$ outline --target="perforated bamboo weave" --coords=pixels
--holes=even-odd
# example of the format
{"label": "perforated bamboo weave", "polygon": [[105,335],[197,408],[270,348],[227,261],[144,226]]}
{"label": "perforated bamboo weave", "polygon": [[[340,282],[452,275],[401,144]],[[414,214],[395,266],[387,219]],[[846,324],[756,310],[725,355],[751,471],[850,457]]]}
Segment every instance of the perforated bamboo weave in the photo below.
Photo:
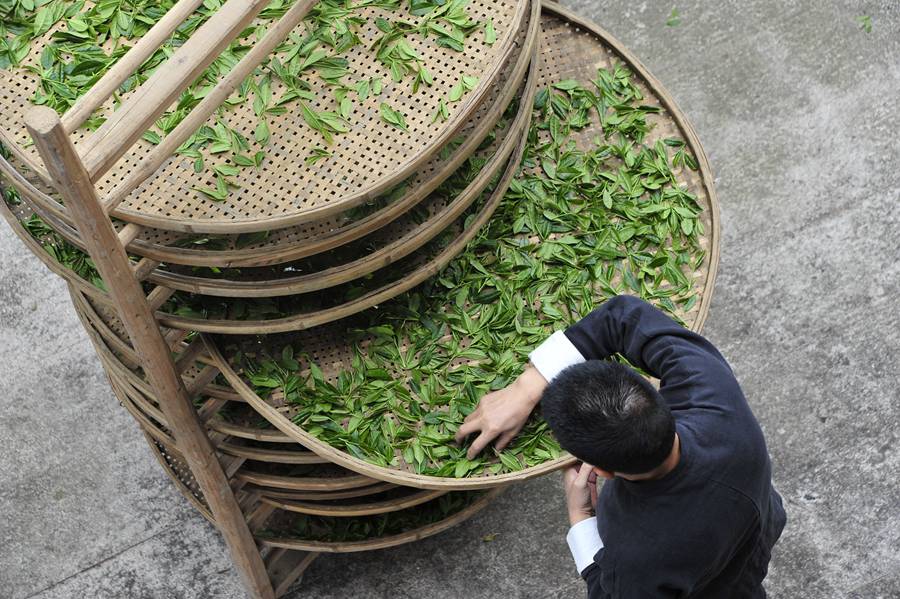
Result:
{"label": "perforated bamboo weave", "polygon": [[[262,334],[309,328],[347,317],[386,301],[410,289],[435,274],[457,255],[490,218],[503,196],[516,170],[527,139],[523,135],[519,144],[506,166],[503,174],[490,193],[468,212],[473,218],[461,217],[445,232],[454,236],[451,241],[428,254],[421,252],[407,258],[398,265],[393,278],[376,280],[368,284],[363,294],[324,308],[300,309],[289,315],[267,320],[245,320],[211,319],[167,313],[162,311],[156,313],[157,320],[164,326],[181,330],[231,334]],[[4,202],[0,211],[20,238],[51,270],[65,279],[79,290],[99,302],[110,305],[111,301],[106,293],[55,261],[23,227],[21,220],[28,211],[26,206],[20,206],[14,214]]]}
{"label": "perforated bamboo weave", "polygon": [[207,295],[234,297],[272,297],[318,291],[363,277],[402,259],[416,251],[452,225],[479,197],[497,173],[507,162],[527,132],[535,86],[533,69],[531,80],[522,89],[519,113],[506,127],[496,132],[497,137],[493,143],[476,153],[475,159],[484,162],[480,170],[457,196],[435,192],[411,211],[378,231],[355,242],[312,260],[276,267],[244,269],[220,278],[201,277],[186,267],[156,273],[149,280],[170,288]]}
{"label": "perforated bamboo weave", "polygon": [[[265,546],[297,550],[333,553],[346,553],[388,548],[423,539],[442,532],[467,520],[483,509],[504,490],[494,489],[482,494],[463,509],[437,522],[392,535],[360,541],[346,541],[338,542],[314,541],[286,535],[270,536],[257,536],[258,540]],[[442,498],[407,509],[412,513]],[[282,517],[285,517],[286,524],[290,525],[291,519],[288,511],[282,511]]]}
{"label": "perforated bamboo weave", "polygon": [[[534,3],[526,23],[517,36],[515,53],[509,59],[489,95],[454,140],[464,139],[447,157],[446,148],[427,162],[407,183],[401,185],[406,189],[398,198],[383,202],[384,206],[363,217],[355,217],[353,210],[299,225],[270,231],[264,235],[199,236],[145,227],[128,246],[129,252],[165,263],[217,267],[244,267],[263,266],[301,259],[353,241],[390,223],[433,191],[466,160],[497,122],[517,90],[510,82],[520,80],[525,74],[535,46],[539,27],[538,3]],[[0,171],[7,176],[8,184],[16,188],[31,208],[53,228],[73,244],[83,247],[63,207],[53,198],[54,192],[20,161],[8,162],[0,157]],[[121,230],[125,223],[118,223],[117,228]]]}
{"label": "perforated bamboo weave", "polygon": [[[411,95],[408,82],[393,83],[369,47],[381,34],[375,24],[375,17],[384,15],[384,10],[370,6],[361,11],[366,20],[358,33],[363,43],[350,49],[345,56],[351,65],[348,80],[355,82],[385,76],[384,93],[358,103],[350,119],[350,132],[337,136],[328,156],[309,165],[306,160],[325,145],[320,135],[307,126],[294,109],[268,118],[272,139],[267,149],[268,157],[260,169],[243,168],[233,180],[238,186],[225,201],[216,202],[195,191],[194,187],[215,187],[215,180],[196,176],[188,159],[171,158],[155,175],[143,183],[113,211],[114,218],[167,230],[232,234],[269,230],[323,218],[373,199],[416,172],[460,131],[487,97],[508,59],[515,54],[517,33],[528,17],[529,3],[524,0],[472,0],[466,9],[475,20],[492,20],[498,39],[492,46],[471,38],[462,52],[454,52],[418,35],[408,40],[436,82]],[[24,68],[0,73],[0,132],[3,140],[36,172],[44,172],[33,151],[26,148],[28,139],[21,120],[37,83],[34,75]],[[135,150],[125,155],[97,185],[101,193],[108,193],[138,167],[152,146],[140,141]],[[218,117],[250,140],[257,120],[249,102],[238,104]],[[458,102],[449,104],[450,118],[432,120],[439,104],[463,76],[478,77],[478,84]],[[317,99],[309,103],[313,110],[332,110],[333,98],[319,79],[309,80]],[[380,116],[382,102],[405,114],[408,132],[387,124]],[[278,98],[287,90],[276,80],[273,85],[273,97]],[[40,53],[35,50],[27,60],[34,61]],[[83,147],[86,139],[76,137],[76,144]]]}

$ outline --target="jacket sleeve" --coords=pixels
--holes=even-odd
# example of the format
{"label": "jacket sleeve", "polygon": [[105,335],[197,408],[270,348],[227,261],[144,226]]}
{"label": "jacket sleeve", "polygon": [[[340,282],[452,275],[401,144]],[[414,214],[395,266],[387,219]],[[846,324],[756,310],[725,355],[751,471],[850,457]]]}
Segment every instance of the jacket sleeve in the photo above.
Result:
{"label": "jacket sleeve", "polygon": [[601,569],[595,562],[582,572],[582,578],[586,581],[587,587],[587,595],[588,599],[610,599],[611,595],[604,590],[601,585]]}
{"label": "jacket sleeve", "polygon": [[647,302],[634,297],[622,295],[609,300],[565,331],[565,336],[586,360],[607,358],[620,353],[632,364],[661,380],[660,390],[672,409],[692,407],[708,407],[721,410],[723,400],[728,401],[735,397],[743,397],[733,373],[724,358],[714,346],[703,337],[686,329]]}

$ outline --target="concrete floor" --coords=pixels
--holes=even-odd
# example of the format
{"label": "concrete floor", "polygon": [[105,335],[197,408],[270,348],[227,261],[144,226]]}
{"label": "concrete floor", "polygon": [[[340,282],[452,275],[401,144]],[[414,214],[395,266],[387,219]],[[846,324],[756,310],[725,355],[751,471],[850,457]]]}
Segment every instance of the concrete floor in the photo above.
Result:
{"label": "concrete floor", "polygon": [[[715,298],[705,332],[729,358],[767,434],[777,484],[785,499],[790,522],[773,560],[767,585],[771,596],[788,599],[833,597],[900,598],[900,318],[896,299],[900,293],[900,9],[895,0],[777,2],[773,0],[677,1],[682,25],[665,27],[672,3],[631,0],[575,0],[569,5],[597,20],[635,52],[670,91],[695,124],[716,172],[723,222],[722,257]],[[178,494],[157,465],[129,416],[115,403],[87,339],[68,304],[62,282],[40,267],[5,227],[0,227],[0,462],[0,596],[15,598],[99,598],[243,597],[219,536]],[[475,519],[443,535],[413,545],[375,553],[320,558],[289,597],[330,598],[565,598],[584,595],[563,539],[566,528],[557,475],[516,487]],[[872,16],[873,32],[865,34],[854,19],[864,13]]]}

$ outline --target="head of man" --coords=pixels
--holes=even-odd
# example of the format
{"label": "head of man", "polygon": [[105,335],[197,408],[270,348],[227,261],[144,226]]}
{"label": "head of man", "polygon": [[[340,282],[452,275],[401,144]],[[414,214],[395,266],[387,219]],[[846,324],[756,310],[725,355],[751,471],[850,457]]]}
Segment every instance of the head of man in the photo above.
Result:
{"label": "head of man", "polygon": [[579,459],[594,466],[598,474],[610,478],[615,475],[637,480],[652,477],[669,459],[676,441],[674,418],[669,408],[654,387],[632,369],[618,363],[592,360],[568,368],[559,374],[546,389],[541,399],[542,413],[562,447]]}

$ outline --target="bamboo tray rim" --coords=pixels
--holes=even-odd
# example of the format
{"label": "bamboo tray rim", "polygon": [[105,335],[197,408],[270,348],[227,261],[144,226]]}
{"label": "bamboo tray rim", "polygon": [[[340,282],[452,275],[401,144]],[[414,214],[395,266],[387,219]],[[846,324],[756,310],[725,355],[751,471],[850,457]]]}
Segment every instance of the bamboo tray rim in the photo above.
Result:
{"label": "bamboo tray rim", "polygon": [[[161,262],[191,266],[230,267],[254,267],[283,263],[317,254],[357,239],[374,231],[398,218],[410,207],[425,200],[426,196],[457,169],[502,116],[504,107],[511,102],[516,88],[505,85],[495,103],[451,158],[442,165],[439,173],[400,199],[364,218],[334,230],[329,231],[328,235],[277,246],[265,246],[255,249],[211,250],[167,246],[143,239],[140,235],[127,246],[129,252]],[[20,193],[24,202],[54,230],[74,245],[83,248],[83,244],[64,206],[36,187],[8,161],[0,155],[0,170]],[[539,18],[532,14],[524,42],[510,73],[509,81],[522,78],[534,51],[539,30]],[[536,13],[538,4],[532,5]]]}
{"label": "bamboo tray rim", "polygon": [[216,279],[159,270],[149,280],[172,289],[220,297],[274,297],[323,291],[373,273],[415,252],[458,219],[482,194],[492,178],[501,171],[526,131],[529,122],[535,87],[536,70],[534,61],[521,98],[519,112],[503,133],[503,137],[496,146],[485,150],[491,156],[478,174],[457,196],[425,221],[400,236],[364,256],[319,270],[295,276],[263,280],[243,281],[239,279]]}
{"label": "bamboo tray rim", "polygon": [[[461,251],[489,219],[502,199],[516,171],[527,141],[527,135],[522,135],[520,142],[507,164],[504,174],[468,228],[463,230],[449,245],[400,279],[382,286],[359,297],[339,305],[311,312],[300,313],[269,320],[238,320],[208,319],[180,316],[159,311],[155,315],[158,323],[169,328],[198,332],[229,334],[272,333],[303,329],[341,319],[388,300],[414,287],[445,266]],[[104,291],[97,288],[57,262],[43,250],[38,242],[28,234],[19,220],[4,202],[0,202],[3,215],[22,240],[52,271],[73,284],[80,290],[108,305],[113,306],[112,298]]]}
{"label": "bamboo tray rim", "polygon": [[411,493],[405,496],[356,504],[346,504],[336,505],[324,503],[272,499],[271,497],[262,497],[261,501],[278,509],[310,515],[333,517],[356,517],[382,514],[417,506],[437,498],[448,492],[442,491],[411,489]]}
{"label": "bamboo tray rim", "polygon": [[279,537],[273,538],[256,535],[257,541],[266,546],[309,551],[332,553],[347,553],[387,548],[423,539],[444,531],[472,517],[483,509],[505,489],[500,488],[488,491],[470,505],[456,513],[440,521],[415,529],[394,535],[361,541],[326,542],[318,541],[308,541],[286,537]]}
{"label": "bamboo tray rim", "polygon": [[[298,539],[284,538],[270,538],[257,536],[257,540],[264,546],[319,552],[339,553],[356,552],[381,549],[416,541],[442,532],[470,518],[483,509],[505,489],[493,489],[464,509],[440,521],[415,529],[394,535],[362,541],[340,542],[305,541]],[[145,438],[157,460],[178,489],[198,511],[206,519],[212,524],[217,525],[207,505],[200,499],[193,492],[175,472],[165,458],[157,442],[144,432]],[[271,507],[269,503],[261,502]]]}
{"label": "bamboo tray rim", "polygon": [[[386,191],[415,172],[421,165],[436,154],[465,124],[483,101],[515,49],[517,34],[533,11],[534,4],[539,4],[539,0],[508,0],[510,23],[509,29],[491,48],[492,59],[480,74],[479,82],[465,97],[450,119],[440,125],[438,134],[397,168],[374,181],[368,182],[362,189],[345,194],[342,198],[277,217],[246,218],[235,220],[166,217],[145,213],[119,204],[111,213],[112,217],[131,223],[165,230],[192,233],[233,234],[255,232],[280,228],[311,221],[352,208]],[[0,131],[0,140],[49,185],[50,181],[43,164],[25,151],[6,131]],[[152,182],[154,177],[160,175],[158,170],[144,182]]]}
{"label": "bamboo tray rim", "polygon": [[707,318],[714,291],[714,286],[720,258],[721,224],[720,207],[714,183],[713,170],[697,133],[692,124],[665,87],[647,68],[620,40],[596,23],[576,13],[553,0],[542,0],[542,9],[572,23],[599,38],[619,55],[635,73],[643,79],[669,114],[684,136],[686,144],[691,148],[698,162],[700,176],[709,201],[711,227],[708,232],[710,250],[708,256],[707,276],[704,282],[704,293],[700,299],[700,309],[691,330],[700,331]]}
{"label": "bamboo tray rim", "polygon": [[459,234],[456,239],[426,262],[405,275],[400,279],[368,292],[360,297],[329,308],[267,320],[246,320],[204,319],[180,316],[162,312],[157,313],[157,320],[166,327],[206,333],[235,334],[264,334],[305,329],[342,319],[384,302],[414,287],[435,274],[459,254],[490,218],[502,199],[516,171],[527,141],[527,135],[523,135],[500,180],[470,225]]}
{"label": "bamboo tray rim", "polygon": [[501,54],[484,73],[475,89],[471,90],[464,101],[467,105],[462,107],[443,127],[440,134],[416,155],[387,176],[383,177],[356,194],[350,194],[341,200],[286,217],[251,220],[248,224],[227,222],[201,221],[193,219],[159,218],[119,206],[110,214],[114,217],[137,224],[163,229],[188,232],[229,233],[251,232],[280,228],[313,220],[358,206],[375,195],[386,191],[416,171],[421,165],[438,152],[466,123],[489,91],[515,47],[516,32],[520,29],[516,25],[522,23],[528,16],[527,5],[539,4],[541,0],[516,0],[516,10],[512,18],[513,25],[503,42]]}

